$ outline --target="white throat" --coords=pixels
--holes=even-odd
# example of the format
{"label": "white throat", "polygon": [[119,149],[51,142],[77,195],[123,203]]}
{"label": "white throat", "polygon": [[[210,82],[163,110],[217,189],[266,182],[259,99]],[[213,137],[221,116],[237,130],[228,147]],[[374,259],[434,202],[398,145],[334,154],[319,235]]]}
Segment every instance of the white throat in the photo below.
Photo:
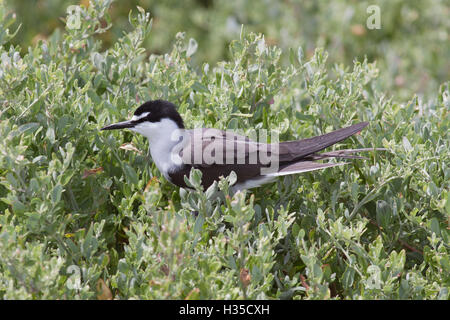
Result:
{"label": "white throat", "polygon": [[172,149],[180,142],[173,137],[177,137],[176,133],[185,129],[180,129],[176,123],[170,119],[166,118],[158,122],[143,122],[135,126],[132,130],[143,135],[148,139],[150,154],[157,167],[163,174],[166,178],[170,180],[168,177],[168,173],[180,166],[174,162],[172,158]]}

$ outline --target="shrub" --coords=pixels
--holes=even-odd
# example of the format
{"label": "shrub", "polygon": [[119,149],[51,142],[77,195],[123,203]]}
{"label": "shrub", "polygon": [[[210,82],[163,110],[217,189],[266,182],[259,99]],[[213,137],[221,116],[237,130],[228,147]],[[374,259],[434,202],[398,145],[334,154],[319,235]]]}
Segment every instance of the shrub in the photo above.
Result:
{"label": "shrub", "polygon": [[[186,31],[188,37],[198,40],[199,51],[192,58],[194,64],[199,65],[206,61],[213,65],[218,61],[230,58],[228,47],[233,40],[239,37],[241,24],[245,24],[246,30],[265,34],[267,43],[277,46],[285,51],[295,47],[302,46],[308,59],[312,57],[316,47],[325,47],[330,54],[328,65],[339,64],[349,65],[356,59],[360,61],[367,57],[370,62],[376,61],[383,71],[376,81],[381,91],[404,100],[409,100],[414,92],[432,99],[441,83],[448,80],[450,64],[447,54],[450,50],[448,18],[449,8],[445,1],[425,0],[391,0],[363,1],[335,0],[331,3],[327,1],[315,1],[207,0],[162,1],[152,0],[114,1],[110,11],[114,21],[109,31],[101,35],[104,47],[109,47],[122,36],[124,30],[130,30],[126,15],[138,4],[154,16],[153,34],[144,41],[145,48],[150,52],[159,54],[167,52],[174,42],[175,35],[180,31]],[[64,28],[64,20],[56,18],[66,15],[67,7],[77,2],[71,0],[36,0],[32,3],[40,10],[30,10],[30,1],[4,0],[20,18],[21,29],[12,42],[16,44],[34,44],[39,39],[47,37],[56,28]],[[367,21],[372,14],[368,8],[375,5],[380,9],[380,29],[367,29]],[[283,61],[285,67],[290,62],[284,54]],[[81,0],[82,5],[88,5],[89,1]]]}
{"label": "shrub", "polygon": [[[81,7],[81,25],[40,41],[20,55],[21,47],[9,45],[8,16],[0,4],[0,57],[0,92],[2,108],[0,112],[0,297],[8,299],[107,299],[154,298],[191,299],[291,298],[384,299],[448,299],[450,266],[448,254],[449,172],[448,119],[449,83],[442,84],[434,99],[424,101],[414,96],[405,104],[386,97],[377,84],[378,69],[375,63],[355,62],[352,68],[337,66],[330,70],[327,66],[327,53],[320,49],[308,60],[301,49],[284,51],[267,43],[262,35],[241,31],[239,39],[229,45],[229,59],[212,66],[206,63],[200,66],[191,61],[198,48],[196,41],[179,32],[170,53],[147,56],[143,44],[151,29],[150,15],[140,8],[128,18],[133,29],[104,50],[98,36],[111,22],[108,12],[109,1],[93,1],[88,8]],[[104,124],[128,118],[140,102],[158,97],[177,103],[188,128],[204,126],[226,129],[276,128],[283,141],[316,135],[362,120],[369,120],[371,125],[359,135],[341,143],[340,147],[385,147],[390,151],[371,153],[368,161],[354,160],[348,166],[283,178],[276,183],[233,195],[229,193],[232,175],[203,191],[200,186],[201,173],[193,170],[187,180],[196,190],[189,193],[170,184],[161,175],[144,151],[146,143],[142,137],[126,132],[99,132]]]}

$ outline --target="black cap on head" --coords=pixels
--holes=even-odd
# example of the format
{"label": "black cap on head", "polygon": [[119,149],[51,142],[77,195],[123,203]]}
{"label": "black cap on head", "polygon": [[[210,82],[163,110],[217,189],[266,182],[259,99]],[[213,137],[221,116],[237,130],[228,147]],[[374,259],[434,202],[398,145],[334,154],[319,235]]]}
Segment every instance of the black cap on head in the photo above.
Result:
{"label": "black cap on head", "polygon": [[163,100],[155,100],[151,101],[148,101],[138,107],[134,113],[134,115],[138,117],[145,113],[148,113],[148,115],[135,121],[135,123],[144,122],[144,121],[157,122],[161,121],[161,119],[168,118],[174,121],[180,128],[184,128],[183,121],[174,104],[170,102]]}
{"label": "black cap on head", "polygon": [[[184,128],[183,121],[174,104],[164,100],[155,100],[151,101],[148,101],[143,104],[137,108],[134,114],[136,120],[130,120],[106,126],[100,130],[111,130],[128,128],[132,128],[138,124],[144,122],[148,121],[153,122],[158,122],[165,118],[167,118],[173,121],[177,124],[179,128]],[[144,116],[142,115],[147,114]]]}

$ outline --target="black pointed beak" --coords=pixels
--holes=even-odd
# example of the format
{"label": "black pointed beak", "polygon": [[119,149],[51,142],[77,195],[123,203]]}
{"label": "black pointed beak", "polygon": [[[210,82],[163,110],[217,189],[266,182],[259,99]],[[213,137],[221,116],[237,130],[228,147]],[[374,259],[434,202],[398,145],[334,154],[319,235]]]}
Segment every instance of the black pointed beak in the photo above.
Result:
{"label": "black pointed beak", "polygon": [[102,128],[100,129],[103,130],[112,130],[130,128],[132,128],[136,125],[131,121],[125,121],[109,125]]}

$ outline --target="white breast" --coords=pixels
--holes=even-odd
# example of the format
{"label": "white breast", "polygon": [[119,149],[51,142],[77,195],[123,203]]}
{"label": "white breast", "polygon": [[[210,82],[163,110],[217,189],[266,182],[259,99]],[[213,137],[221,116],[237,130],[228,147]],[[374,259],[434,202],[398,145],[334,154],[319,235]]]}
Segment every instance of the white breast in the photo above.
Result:
{"label": "white breast", "polygon": [[175,163],[172,158],[172,150],[179,141],[174,138],[178,136],[174,132],[179,132],[180,130],[175,122],[167,118],[162,120],[159,122],[144,122],[137,125],[132,130],[144,135],[149,140],[149,148],[150,154],[157,167],[168,180],[168,173],[179,167],[179,164]]}

